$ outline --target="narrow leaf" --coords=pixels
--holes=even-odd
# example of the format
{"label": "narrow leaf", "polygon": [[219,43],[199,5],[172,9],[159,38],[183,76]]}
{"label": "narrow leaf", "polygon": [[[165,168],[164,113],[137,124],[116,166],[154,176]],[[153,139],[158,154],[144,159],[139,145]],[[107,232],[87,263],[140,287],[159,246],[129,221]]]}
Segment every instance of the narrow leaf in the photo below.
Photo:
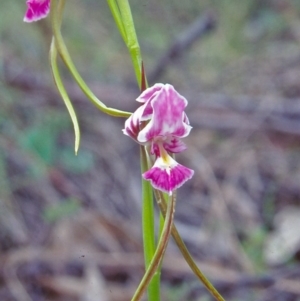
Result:
{"label": "narrow leaf", "polygon": [[80,142],[80,131],[76,113],[66,90],[61,79],[57,64],[57,49],[55,44],[55,40],[53,37],[50,49],[50,63],[52,71],[53,78],[59,92],[67,108],[73,124],[75,135],[75,152],[77,155],[78,151]]}

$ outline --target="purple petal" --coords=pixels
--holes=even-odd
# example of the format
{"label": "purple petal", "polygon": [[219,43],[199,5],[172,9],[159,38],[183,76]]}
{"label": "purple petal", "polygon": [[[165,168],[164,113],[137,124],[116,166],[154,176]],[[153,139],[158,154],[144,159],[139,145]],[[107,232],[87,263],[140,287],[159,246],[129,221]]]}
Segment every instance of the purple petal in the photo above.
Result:
{"label": "purple petal", "polygon": [[[165,86],[164,84],[158,83],[153,86],[147,89],[136,99],[137,101],[145,104],[144,108],[144,112],[142,114],[142,121],[150,119],[151,115],[152,115],[153,111],[151,104],[152,99],[160,92],[160,90],[164,88]],[[183,121],[188,124],[189,124],[189,121],[185,113],[184,112],[184,116]]]}
{"label": "purple petal", "polygon": [[173,191],[181,186],[188,180],[192,178],[194,171],[178,163],[170,157],[171,161],[171,165],[167,165],[165,161],[160,157],[159,157],[152,168],[143,174],[144,179],[150,181],[153,187],[164,192],[170,193],[168,194],[171,195]]}
{"label": "purple petal", "polygon": [[151,103],[152,99],[150,99],[150,100],[146,102],[143,106],[143,110],[141,118],[141,121],[145,121],[151,119],[153,113],[153,109]]}
{"label": "purple petal", "polygon": [[140,130],[140,120],[143,110],[143,106],[140,106],[125,122],[125,128],[122,130],[125,135],[129,136],[135,140],[137,140],[137,137]]}
{"label": "purple petal", "polygon": [[151,117],[153,113],[152,103],[151,105],[151,103],[153,98],[159,93],[162,88],[163,90],[164,85],[160,83],[158,83],[153,86],[145,90],[136,100],[139,102],[144,103],[144,110],[142,114],[142,121],[149,120]]}
{"label": "purple petal", "polygon": [[138,137],[138,141],[143,143],[159,137],[163,137],[165,138],[171,136],[182,138],[188,135],[192,127],[186,123],[187,119],[184,110],[187,105],[187,100],[181,95],[176,91],[172,85],[166,84],[160,91],[156,93],[154,97],[151,100],[151,104],[153,109],[153,113],[152,117],[150,121],[144,129],[139,133]]}
{"label": "purple petal", "polygon": [[47,16],[50,10],[50,0],[27,0],[26,5],[27,3],[27,7],[28,7],[24,17],[24,22],[30,22],[37,21]]}
{"label": "purple petal", "polygon": [[163,146],[168,152],[173,153],[179,153],[187,149],[186,145],[180,139],[173,137],[171,137],[163,141]]}
{"label": "purple petal", "polygon": [[139,102],[144,103],[152,99],[158,91],[160,91],[164,86],[164,84],[160,83],[158,83],[152,86],[153,87],[148,88],[144,91],[142,93],[136,100]]}
{"label": "purple petal", "polygon": [[188,118],[185,112],[183,114],[183,122],[189,125],[190,123]]}

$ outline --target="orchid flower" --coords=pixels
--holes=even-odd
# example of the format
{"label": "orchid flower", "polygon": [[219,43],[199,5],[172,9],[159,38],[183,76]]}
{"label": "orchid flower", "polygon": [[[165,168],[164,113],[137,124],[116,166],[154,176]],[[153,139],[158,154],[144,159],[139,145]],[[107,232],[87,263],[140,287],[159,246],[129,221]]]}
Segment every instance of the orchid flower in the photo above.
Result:
{"label": "orchid flower", "polygon": [[27,10],[24,17],[24,22],[28,22],[28,23],[40,20],[40,19],[44,18],[49,14],[50,8],[50,0],[27,0],[26,2],[27,6]]}
{"label": "orchid flower", "polygon": [[174,160],[170,154],[181,152],[186,149],[186,145],[179,139],[188,136],[192,127],[189,125],[189,121],[184,111],[187,104],[187,100],[175,90],[173,86],[169,84],[157,84],[145,90],[136,100],[142,104],[126,121],[123,133],[129,136],[142,145],[149,146],[149,153],[154,156],[155,162],[152,168],[143,174],[143,178],[150,181],[153,187],[171,195],[173,191],[182,185],[193,176],[194,171],[180,164]]}

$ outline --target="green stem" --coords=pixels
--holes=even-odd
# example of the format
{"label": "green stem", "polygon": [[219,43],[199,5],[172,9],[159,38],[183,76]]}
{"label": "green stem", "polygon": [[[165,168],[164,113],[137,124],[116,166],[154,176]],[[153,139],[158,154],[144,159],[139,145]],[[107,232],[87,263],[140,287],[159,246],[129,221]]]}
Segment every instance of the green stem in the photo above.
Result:
{"label": "green stem", "polygon": [[[173,195],[168,203],[163,230],[153,257],[148,268],[141,281],[131,301],[139,301],[141,298],[149,283],[162,262],[163,257],[166,250],[171,233],[173,223],[176,199]],[[148,299],[150,300],[154,300],[158,301],[160,299]]]}
{"label": "green stem", "polygon": [[[145,265],[145,269],[148,269],[155,253],[156,246],[155,245],[155,239],[154,210],[153,193],[152,188],[150,182],[146,181],[142,178],[143,207],[142,205],[142,218],[143,240],[143,244]],[[153,277],[148,286],[148,301],[160,301],[160,276],[157,272]],[[140,146],[141,170],[143,174],[148,168],[146,151],[144,146]]]}
{"label": "green stem", "polygon": [[[178,247],[186,261],[194,273],[207,289],[215,298],[216,300],[221,301],[225,301],[225,300],[212,284],[206,277],[198,267],[189,252],[175,226],[176,225],[173,225],[172,230],[172,235]],[[167,206],[166,202],[161,192],[157,190],[154,190],[155,197],[157,201],[159,207],[163,216],[166,218]]]}
{"label": "green stem", "polygon": [[50,11],[50,18],[52,21],[55,16],[56,18],[57,25],[59,28],[61,27],[63,12],[65,5],[66,2],[64,1],[59,1],[57,4],[56,1],[53,5],[51,2]]}
{"label": "green stem", "polygon": [[[73,106],[70,100],[67,92],[63,84],[59,71],[57,63],[57,50],[54,37],[52,39],[49,55],[50,63],[51,68],[54,81],[57,88],[62,97],[71,118],[73,124],[75,135],[75,152],[77,155],[78,151],[80,142],[80,131],[77,117]],[[58,11],[57,22],[59,27],[61,25],[62,15],[63,8],[65,3],[62,0],[59,4],[58,9],[54,6],[51,7],[51,17]]]}
{"label": "green stem", "polygon": [[72,121],[74,129],[75,135],[75,152],[77,155],[78,151],[80,142],[80,131],[76,113],[70,100],[66,90],[61,79],[57,64],[57,50],[55,44],[55,39],[53,38],[51,43],[50,50],[50,63],[53,77],[57,88],[60,94],[61,95],[66,106]]}
{"label": "green stem", "polygon": [[133,65],[137,82],[141,90],[141,80],[142,60],[140,48],[137,37],[133,20],[130,7],[128,0],[107,0],[118,28],[123,39],[129,51]]}
{"label": "green stem", "polygon": [[133,20],[130,7],[128,0],[117,0],[120,9],[121,15],[126,33],[126,37],[127,39],[126,44],[130,54],[135,72],[136,78],[140,89],[141,87],[141,77],[142,61],[140,48],[137,37]]}
{"label": "green stem", "polygon": [[115,0],[107,0],[109,7],[112,13],[113,17],[121,35],[126,45],[127,37],[126,39],[126,34],[122,19],[121,14],[120,16],[120,11],[117,4]]}
{"label": "green stem", "polygon": [[[72,75],[74,79],[83,92],[87,97],[98,109],[107,114],[112,116],[119,117],[128,117],[132,114],[129,112],[123,111],[108,107],[96,97],[82,78],[76,68],[70,56],[61,34],[59,16],[63,12],[56,12],[55,9],[57,5],[57,0],[51,0],[51,9],[54,13],[51,14],[52,28],[56,43],[57,49],[63,61]],[[60,0],[60,2],[65,2],[65,0]]]}

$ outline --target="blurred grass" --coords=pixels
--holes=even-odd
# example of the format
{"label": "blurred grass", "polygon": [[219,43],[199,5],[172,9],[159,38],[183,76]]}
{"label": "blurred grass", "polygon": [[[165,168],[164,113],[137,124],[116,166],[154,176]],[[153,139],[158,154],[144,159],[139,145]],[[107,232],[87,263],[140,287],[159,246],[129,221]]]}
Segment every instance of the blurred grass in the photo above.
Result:
{"label": "blurred grass", "polygon": [[[51,103],[46,96],[8,85],[4,81],[4,70],[7,63],[13,62],[13,70],[16,75],[26,72],[39,74],[48,83],[52,83],[48,61],[48,50],[51,36],[49,20],[25,25],[22,20],[25,8],[25,1],[5,1],[1,4],[0,17],[0,212],[0,250],[19,247],[25,240],[28,245],[35,238],[17,239],[4,245],[2,237],[17,237],[7,226],[7,211],[20,222],[19,228],[30,223],[25,218],[32,219],[32,225],[25,232],[44,222],[51,224],[78,213],[80,206],[93,206],[101,213],[112,208],[121,215],[139,209],[139,204],[130,199],[126,208],[122,208],[126,192],[125,186],[132,184],[126,168],[119,163],[124,159],[133,170],[138,170],[128,154],[133,154],[133,147],[115,148],[107,139],[118,140],[119,136],[113,134],[114,129],[107,118],[97,113],[91,113],[93,108],[88,102],[78,105],[78,113],[83,129],[83,142],[77,157],[73,152],[73,135],[71,121],[58,95]],[[192,90],[198,88],[206,92],[220,92],[245,93],[243,84],[248,87],[255,74],[261,72],[256,65],[273,55],[275,61],[300,53],[300,1],[256,0],[197,1],[165,0],[131,0],[131,5],[146,69],[152,70],[160,56],[177,36],[200,15],[210,10],[217,18],[217,29],[198,43],[177,62],[171,65],[161,80],[170,82],[179,87]],[[67,3],[63,28],[63,33],[72,56],[78,68],[88,82],[123,86],[134,81],[134,75],[127,51],[116,29],[105,1],[87,0],[72,0]],[[263,272],[268,268],[264,265],[262,249],[268,229],[261,224],[244,241],[243,246],[259,272]],[[67,185],[69,176],[73,181],[70,189],[62,192],[53,191],[52,169],[65,172]],[[263,200],[263,219],[270,226],[275,209],[275,187]],[[168,294],[169,300],[179,300],[187,289],[181,286],[178,291],[172,288]],[[107,201],[109,207],[101,209],[102,203],[96,205],[91,201],[99,198],[103,202]],[[119,172],[114,172],[111,163],[121,167],[123,178],[118,180]],[[214,143],[222,144],[225,135],[216,133]],[[67,71],[61,68],[66,80],[72,81]],[[129,183],[119,183],[124,177],[128,176]],[[122,125],[120,121],[115,127],[121,131]],[[83,190],[91,191],[91,195],[85,194]],[[138,191],[131,194],[137,198]],[[93,129],[87,128],[92,123]],[[110,199],[117,199],[113,204]]]}
{"label": "blurred grass", "polygon": [[[184,59],[185,67],[181,69],[181,64],[174,64],[162,79],[171,81],[178,85],[191,87],[198,82],[204,91],[214,90],[221,73],[226,73],[228,66],[234,65],[243,57],[268,56],[271,47],[279,40],[282,44],[292,46],[297,44],[297,39],[288,36],[299,23],[300,6],[298,1],[282,1],[282,5],[274,1],[231,0],[223,1],[179,1],[131,0],[132,10],[146,66],[150,71],[155,65],[157,59],[175,37],[197,17],[210,9],[216,16],[218,25],[214,33],[206,37],[189,52]],[[52,166],[60,166],[72,173],[86,173],[95,165],[94,154],[82,147],[77,158],[72,154],[70,140],[66,144],[61,137],[73,136],[69,118],[63,106],[39,105],[39,95],[28,94],[6,85],[1,80],[1,103],[0,120],[2,153],[1,161],[6,162],[6,155],[12,146],[31,158],[26,166],[27,171],[23,174],[5,176],[6,172],[2,167],[2,183],[12,182],[8,186],[17,187],[13,182],[20,183],[23,176],[29,182],[36,177],[45,175],[45,170]],[[74,1],[67,2],[63,31],[71,53],[78,68],[88,81],[112,84],[122,84],[133,81],[133,72],[127,51],[116,29],[105,1]],[[13,61],[16,74],[27,69],[42,74],[46,81],[51,81],[48,59],[48,49],[50,41],[49,19],[31,24],[24,24],[22,20],[25,7],[25,2],[4,1],[0,14],[0,72],[3,79],[5,61]],[[62,68],[66,78],[71,79],[66,70]],[[235,78],[229,85],[236,85]],[[79,117],[86,113],[80,110]]]}

